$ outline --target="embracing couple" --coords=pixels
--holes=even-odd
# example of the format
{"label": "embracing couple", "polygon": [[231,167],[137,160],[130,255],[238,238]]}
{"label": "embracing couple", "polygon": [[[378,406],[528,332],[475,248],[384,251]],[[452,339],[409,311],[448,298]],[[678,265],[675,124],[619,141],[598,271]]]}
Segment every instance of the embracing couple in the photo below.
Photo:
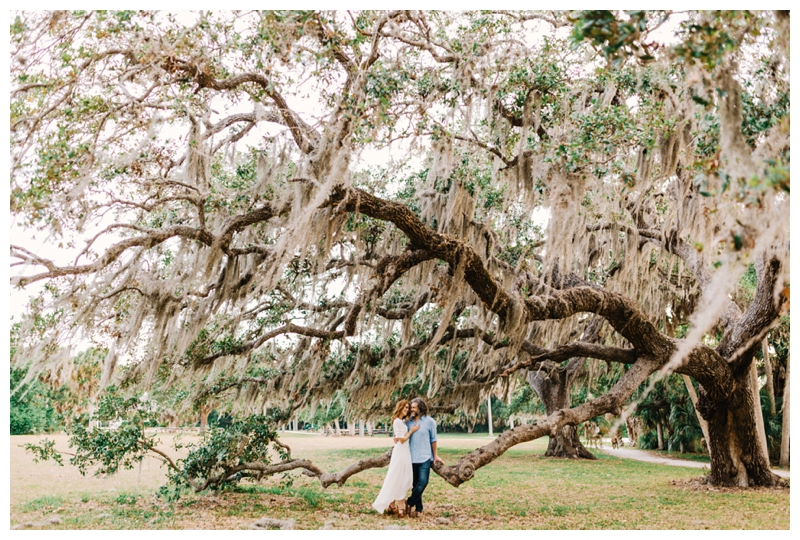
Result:
{"label": "embracing couple", "polygon": [[[381,513],[388,509],[388,514],[395,514],[401,517],[416,517],[423,511],[422,494],[428,483],[431,466],[436,462],[442,462],[437,453],[436,423],[427,413],[427,406],[421,398],[415,398],[410,401],[402,400],[396,405],[392,417],[395,445],[392,453],[388,471],[382,489],[372,506]],[[405,500],[408,489],[412,489],[411,496]]]}

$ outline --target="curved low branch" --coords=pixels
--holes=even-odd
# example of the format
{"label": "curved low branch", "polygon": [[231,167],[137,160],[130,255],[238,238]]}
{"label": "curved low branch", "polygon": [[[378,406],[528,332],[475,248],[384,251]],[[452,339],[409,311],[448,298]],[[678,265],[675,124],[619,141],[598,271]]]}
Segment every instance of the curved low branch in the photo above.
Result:
{"label": "curved low branch", "polygon": [[389,465],[390,460],[393,449],[391,447],[388,451],[381,455],[376,457],[362,459],[336,473],[327,473],[316,467],[305,467],[309,472],[305,474],[319,478],[321,484],[324,489],[335,483],[341,487],[349,477],[368,469],[385,467]]}
{"label": "curved low branch", "polygon": [[518,444],[556,433],[565,425],[576,425],[602,414],[609,413],[619,414],[624,403],[638,386],[644,382],[662,363],[650,358],[638,361],[621,378],[608,393],[574,408],[558,410],[536,424],[519,426],[505,432],[490,443],[463,456],[455,465],[449,466],[436,463],[432,469],[446,481],[456,487],[473,478],[476,470],[492,462],[510,448]]}
{"label": "curved low branch", "polygon": [[349,477],[368,469],[385,467],[389,464],[393,448],[379,456],[363,459],[335,473],[326,472],[306,459],[294,459],[274,464],[248,462],[232,466],[223,466],[223,472],[216,476],[207,479],[201,484],[193,484],[195,491],[201,491],[209,487],[220,484],[237,474],[253,472],[264,475],[270,475],[298,469],[302,469],[305,475],[318,478],[323,488],[327,488],[334,483],[341,487]]}
{"label": "curved low branch", "polygon": [[[164,463],[174,471],[179,473],[180,469],[169,455],[153,446],[149,446],[148,450],[158,455],[163,463]],[[187,480],[192,487],[196,491],[200,491],[205,488],[202,488],[198,484],[188,477]]]}
{"label": "curved low branch", "polygon": [[264,475],[268,475],[291,471],[299,468],[304,469],[309,467],[316,468],[309,460],[301,459],[295,459],[293,460],[285,461],[275,464],[270,464],[254,462],[249,462],[233,466],[223,466],[223,472],[218,475],[206,479],[202,484],[198,484],[194,487],[195,491],[202,491],[214,485],[218,485],[239,473],[244,473],[253,471]]}

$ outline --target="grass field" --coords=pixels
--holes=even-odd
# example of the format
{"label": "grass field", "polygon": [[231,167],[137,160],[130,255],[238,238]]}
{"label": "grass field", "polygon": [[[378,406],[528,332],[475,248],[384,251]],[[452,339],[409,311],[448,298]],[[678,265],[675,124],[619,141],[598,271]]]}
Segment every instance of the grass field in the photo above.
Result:
{"label": "grass field", "polygon": [[[321,488],[317,480],[297,473],[267,479],[258,484],[245,482],[237,490],[218,493],[190,494],[171,504],[154,496],[165,477],[156,459],[146,459],[140,467],[109,478],[83,477],[65,460],[64,468],[52,463],[36,463],[19,445],[45,438],[40,436],[12,436],[10,445],[10,525],[41,520],[55,514],[62,519],[53,529],[244,529],[260,517],[295,518],[297,529],[318,529],[330,521],[335,529],[381,529],[392,523],[419,529],[789,529],[789,489],[715,489],[695,481],[703,471],[619,459],[598,453],[600,460],[576,462],[542,457],[547,439],[519,445],[477,473],[475,479],[455,489],[433,473],[424,497],[426,510],[419,519],[399,521],[377,514],[370,506],[380,488],[386,469],[371,469],[353,477],[342,487]],[[323,437],[318,435],[286,434],[280,439],[291,446],[295,457],[307,457],[326,470],[336,471],[363,457],[377,455],[391,445],[388,437]],[[454,463],[462,454],[488,442],[488,438],[440,434],[440,454],[448,465]],[[68,450],[65,435],[54,435],[59,450]],[[161,435],[168,442],[174,435]]]}

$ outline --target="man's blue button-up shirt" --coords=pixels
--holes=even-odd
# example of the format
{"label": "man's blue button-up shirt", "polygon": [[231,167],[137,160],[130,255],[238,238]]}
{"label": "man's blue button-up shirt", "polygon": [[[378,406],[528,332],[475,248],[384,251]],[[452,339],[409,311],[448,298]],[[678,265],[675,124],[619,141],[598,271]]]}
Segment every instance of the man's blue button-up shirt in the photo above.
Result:
{"label": "man's blue button-up shirt", "polygon": [[[433,459],[431,444],[437,441],[436,422],[429,416],[425,415],[419,419],[420,429],[411,435],[409,443],[411,458],[412,463],[424,463]],[[409,429],[418,422],[410,420],[405,423]]]}

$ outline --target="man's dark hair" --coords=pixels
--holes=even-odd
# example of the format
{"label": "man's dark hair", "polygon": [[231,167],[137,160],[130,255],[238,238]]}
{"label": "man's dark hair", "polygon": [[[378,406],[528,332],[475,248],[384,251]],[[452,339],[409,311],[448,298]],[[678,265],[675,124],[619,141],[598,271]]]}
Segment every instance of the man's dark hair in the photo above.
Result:
{"label": "man's dark hair", "polygon": [[411,403],[416,403],[421,416],[423,416],[427,415],[428,411],[427,405],[425,403],[422,398],[417,397],[411,400]]}

